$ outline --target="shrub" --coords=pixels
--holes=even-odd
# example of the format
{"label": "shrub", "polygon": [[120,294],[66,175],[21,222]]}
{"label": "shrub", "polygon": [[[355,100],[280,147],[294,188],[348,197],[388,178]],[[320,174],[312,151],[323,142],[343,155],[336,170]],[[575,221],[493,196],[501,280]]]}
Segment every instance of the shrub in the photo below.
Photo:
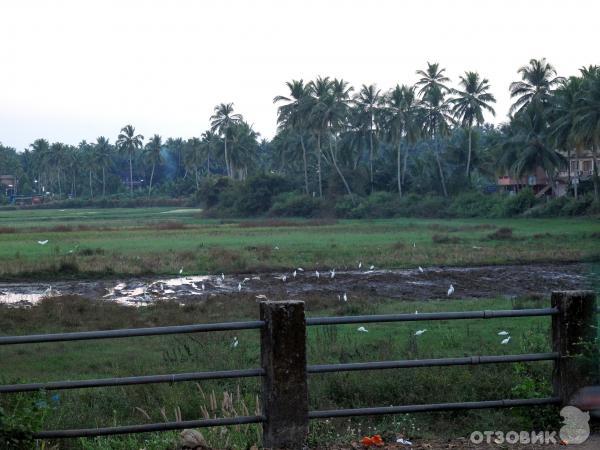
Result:
{"label": "shrub", "polygon": [[323,206],[321,200],[305,195],[290,193],[278,195],[269,211],[269,215],[273,216],[290,217],[313,217],[319,215]]}
{"label": "shrub", "polygon": [[513,217],[521,214],[535,205],[536,199],[532,190],[527,188],[512,196],[508,196],[504,201],[497,204],[492,213],[493,215],[503,217]]}
{"label": "shrub", "polygon": [[272,199],[279,194],[288,191],[290,188],[286,179],[278,175],[257,175],[246,180],[241,187],[238,198],[235,202],[235,209],[242,215],[251,216],[261,214],[266,212],[272,207]]}
{"label": "shrub", "polygon": [[492,195],[487,195],[477,192],[459,194],[452,200],[449,207],[449,214],[455,217],[482,217],[489,216],[494,207],[501,199],[500,197]]}
{"label": "shrub", "polygon": [[438,244],[455,244],[460,242],[460,238],[454,236],[435,234],[432,237],[432,239],[433,243]]}
{"label": "shrub", "polygon": [[354,218],[387,218],[392,217],[397,214],[399,210],[398,199],[397,195],[387,192],[376,192],[361,200],[358,205],[350,210],[349,217]]}

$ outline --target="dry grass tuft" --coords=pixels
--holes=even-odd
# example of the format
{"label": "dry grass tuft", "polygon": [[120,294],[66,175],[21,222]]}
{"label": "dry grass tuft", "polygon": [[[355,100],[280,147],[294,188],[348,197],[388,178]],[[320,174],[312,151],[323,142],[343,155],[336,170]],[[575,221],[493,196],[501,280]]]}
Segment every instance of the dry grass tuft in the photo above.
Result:
{"label": "dry grass tuft", "polygon": [[512,228],[507,227],[503,227],[498,229],[492,233],[490,233],[487,237],[492,240],[508,240],[513,239],[513,232]]}
{"label": "dry grass tuft", "polygon": [[432,240],[434,244],[456,244],[461,242],[461,239],[455,236],[450,236],[446,234],[442,235],[443,234],[435,234],[432,236]]}

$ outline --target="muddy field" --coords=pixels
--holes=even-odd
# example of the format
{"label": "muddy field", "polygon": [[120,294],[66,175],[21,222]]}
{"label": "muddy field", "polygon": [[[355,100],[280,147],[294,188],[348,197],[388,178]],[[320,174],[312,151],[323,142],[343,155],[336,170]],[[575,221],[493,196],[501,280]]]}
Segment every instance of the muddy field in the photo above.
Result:
{"label": "muddy field", "polygon": [[[266,273],[229,276],[220,274],[203,276],[182,275],[175,278],[144,278],[44,283],[0,283],[0,303],[22,306],[30,305],[45,297],[60,295],[78,295],[91,299],[102,299],[132,305],[142,305],[159,300],[188,301],[201,301],[208,298],[238,296],[251,298],[286,299],[299,299],[316,296],[344,301],[354,296],[406,300],[424,300],[450,297],[465,298],[477,298],[534,296],[547,296],[552,290],[590,288],[588,270],[584,264],[554,264],[550,265],[520,265],[455,268],[433,267],[408,270],[379,270],[375,268],[363,268],[351,271],[310,271],[297,268],[285,273]],[[448,295],[451,284],[455,291]]]}

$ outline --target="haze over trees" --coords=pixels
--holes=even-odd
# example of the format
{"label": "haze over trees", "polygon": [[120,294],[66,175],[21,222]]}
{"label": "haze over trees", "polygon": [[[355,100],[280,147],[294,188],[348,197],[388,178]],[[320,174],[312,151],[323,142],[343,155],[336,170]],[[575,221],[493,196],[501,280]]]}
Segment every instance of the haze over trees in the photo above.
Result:
{"label": "haze over trees", "polygon": [[510,91],[513,102],[507,122],[497,126],[488,122],[495,114],[492,75],[467,70],[456,80],[449,79],[444,68],[438,62],[429,63],[416,72],[418,79],[415,85],[398,84],[386,92],[373,83],[354,88],[346,80],[322,76],[309,80],[290,80],[282,84],[282,92],[272,100],[278,111],[276,135],[270,140],[263,139],[231,102],[217,105],[204,133],[186,140],[156,135],[147,140],[129,123],[114,138],[101,136],[94,142],[83,141],[77,146],[37,139],[22,151],[0,145],[0,174],[15,174],[18,178],[18,194],[49,193],[55,200],[70,197],[100,198],[117,195],[182,197],[195,195],[206,180],[223,177],[234,183],[262,174],[279,175],[299,193],[316,198],[346,198],[355,203],[356,199],[381,191],[387,191],[401,197],[407,194],[448,196],[493,185],[499,175],[524,176],[541,167],[552,180],[565,165],[565,156],[591,151],[596,162],[592,179],[595,198],[599,197],[598,152],[600,145],[600,66],[583,67],[577,76],[562,79],[546,59],[533,59],[518,70]]}

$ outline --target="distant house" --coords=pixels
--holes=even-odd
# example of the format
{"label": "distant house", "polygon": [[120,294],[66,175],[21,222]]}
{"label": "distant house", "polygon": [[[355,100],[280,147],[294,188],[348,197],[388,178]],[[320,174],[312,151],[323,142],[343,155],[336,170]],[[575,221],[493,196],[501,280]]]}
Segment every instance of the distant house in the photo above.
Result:
{"label": "distant house", "polygon": [[17,179],[15,175],[0,175],[0,184],[1,192],[7,197],[11,198],[15,195],[17,184]]}
{"label": "distant house", "polygon": [[569,189],[569,184],[577,183],[591,179],[594,172],[594,159],[591,151],[585,151],[577,154],[573,151],[569,157],[565,152],[561,152],[567,161],[565,167],[559,171],[554,181],[554,186],[552,186],[552,181],[547,175],[545,171],[540,167],[519,179],[515,179],[507,175],[499,177],[497,183],[500,189],[509,192],[516,192],[523,188],[528,187],[532,189],[536,196],[540,197],[545,195],[558,197],[566,195]]}

